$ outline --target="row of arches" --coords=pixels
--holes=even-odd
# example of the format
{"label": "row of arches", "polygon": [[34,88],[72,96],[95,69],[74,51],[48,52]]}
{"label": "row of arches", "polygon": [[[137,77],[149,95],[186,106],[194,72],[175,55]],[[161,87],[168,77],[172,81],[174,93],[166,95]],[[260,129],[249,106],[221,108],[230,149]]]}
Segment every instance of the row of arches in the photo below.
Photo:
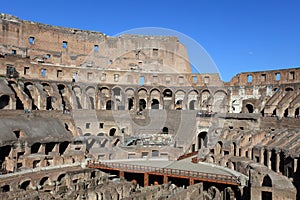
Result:
{"label": "row of arches", "polygon": [[[24,180],[21,180],[17,185],[18,189],[24,190],[26,191],[30,189],[40,189],[47,185],[53,186],[58,185],[66,185],[66,173],[62,173],[55,177],[45,176],[39,179],[40,180],[35,180],[28,178]],[[13,190],[13,187],[15,187],[15,185],[11,185],[8,184],[4,185],[3,185],[0,187],[2,192],[9,192]]]}
{"label": "row of arches", "polygon": [[9,79],[8,85],[14,95],[10,95],[4,94],[0,97],[0,110],[8,106],[6,105],[12,104],[9,109],[26,110],[64,110],[71,109],[71,105],[72,101],[71,95],[67,85],[60,83],[56,84],[54,83],[40,82],[42,83],[29,81],[23,82],[16,82]]}
{"label": "row of arches", "polygon": [[224,91],[218,91],[213,94],[211,94],[209,90],[204,90],[200,92],[196,90],[192,90],[188,92],[182,90],[178,90],[174,92],[170,89],[164,89],[162,92],[158,89],[153,89],[149,91],[144,88],[141,88],[136,91],[131,88],[127,88],[124,92],[119,88],[114,88],[110,91],[107,87],[103,87],[99,89],[99,100],[100,108],[104,110],[137,110],[141,111],[145,109],[166,109],[189,110],[202,110],[213,111],[211,110],[220,111],[220,110],[225,111],[226,107],[227,93]]}

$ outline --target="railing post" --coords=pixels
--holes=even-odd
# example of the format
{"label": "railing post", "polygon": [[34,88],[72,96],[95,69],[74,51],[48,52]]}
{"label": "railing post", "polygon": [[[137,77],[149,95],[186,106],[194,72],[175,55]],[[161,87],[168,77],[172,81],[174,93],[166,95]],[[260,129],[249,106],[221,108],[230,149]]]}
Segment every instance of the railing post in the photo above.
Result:
{"label": "railing post", "polygon": [[149,174],[148,173],[144,173],[144,187],[149,185]]}
{"label": "railing post", "polygon": [[163,182],[164,184],[168,183],[168,176],[167,175],[163,175]]}
{"label": "railing post", "polygon": [[192,185],[194,185],[194,179],[193,178],[189,178],[189,183],[190,187]]}
{"label": "railing post", "polygon": [[119,170],[121,171],[119,171],[119,177],[121,177],[119,178],[124,177],[124,171]]}

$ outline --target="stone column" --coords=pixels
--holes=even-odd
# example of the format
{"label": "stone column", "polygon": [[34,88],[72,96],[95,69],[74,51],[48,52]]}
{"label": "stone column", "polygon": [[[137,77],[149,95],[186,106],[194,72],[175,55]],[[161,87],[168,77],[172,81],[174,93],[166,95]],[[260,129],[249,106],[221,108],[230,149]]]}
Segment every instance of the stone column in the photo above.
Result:
{"label": "stone column", "polygon": [[271,168],[271,160],[270,162],[271,155],[271,151],[269,150],[267,150],[267,166],[270,170]]}
{"label": "stone column", "polygon": [[248,152],[248,158],[251,159],[252,159],[252,151],[249,147]]}
{"label": "stone column", "polygon": [[259,157],[260,161],[259,159],[260,163],[261,164],[263,165],[264,163],[264,149],[265,148],[261,147],[260,152],[260,159]]}
{"label": "stone column", "polygon": [[278,151],[274,152],[276,153],[276,172],[280,172],[280,152]]}
{"label": "stone column", "polygon": [[294,158],[294,170],[293,168],[295,174],[297,170],[298,165],[297,167],[298,163],[298,159],[296,158]]}

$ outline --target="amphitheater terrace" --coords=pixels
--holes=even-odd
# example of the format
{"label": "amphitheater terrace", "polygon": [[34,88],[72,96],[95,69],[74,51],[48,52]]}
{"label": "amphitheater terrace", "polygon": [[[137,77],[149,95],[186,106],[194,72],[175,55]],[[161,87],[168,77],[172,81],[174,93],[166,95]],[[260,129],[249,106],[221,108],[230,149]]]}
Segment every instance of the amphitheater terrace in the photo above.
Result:
{"label": "amphitheater terrace", "polygon": [[0,199],[183,199],[238,199],[289,200],[300,199],[300,68],[252,72],[243,72],[235,76],[228,82],[222,81],[217,73],[193,73],[190,64],[186,47],[175,36],[155,36],[123,35],[116,37],[111,37],[98,32],[59,27],[19,19],[14,16],[0,13],[0,168]]}

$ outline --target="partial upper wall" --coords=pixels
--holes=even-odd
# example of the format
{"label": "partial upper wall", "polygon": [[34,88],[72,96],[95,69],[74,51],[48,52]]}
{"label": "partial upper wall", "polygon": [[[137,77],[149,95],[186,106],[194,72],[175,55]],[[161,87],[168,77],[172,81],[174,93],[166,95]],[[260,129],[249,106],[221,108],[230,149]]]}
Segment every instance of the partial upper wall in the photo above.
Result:
{"label": "partial upper wall", "polygon": [[98,32],[80,30],[72,28],[65,28],[53,26],[22,20],[10,15],[0,14],[0,54],[11,54],[20,55],[41,62],[49,63],[57,65],[76,66],[104,69],[131,70],[137,70],[147,72],[182,73],[191,73],[191,69],[186,49],[184,45],[178,41],[178,37],[166,36],[147,36],[125,35],[117,37],[110,37]]}
{"label": "partial upper wall", "polygon": [[250,72],[248,72],[240,73],[233,77],[229,83],[227,84],[230,86],[241,86],[262,85],[267,85],[280,84],[299,83],[300,81],[300,68],[291,68],[289,69],[272,70],[268,71]]}

